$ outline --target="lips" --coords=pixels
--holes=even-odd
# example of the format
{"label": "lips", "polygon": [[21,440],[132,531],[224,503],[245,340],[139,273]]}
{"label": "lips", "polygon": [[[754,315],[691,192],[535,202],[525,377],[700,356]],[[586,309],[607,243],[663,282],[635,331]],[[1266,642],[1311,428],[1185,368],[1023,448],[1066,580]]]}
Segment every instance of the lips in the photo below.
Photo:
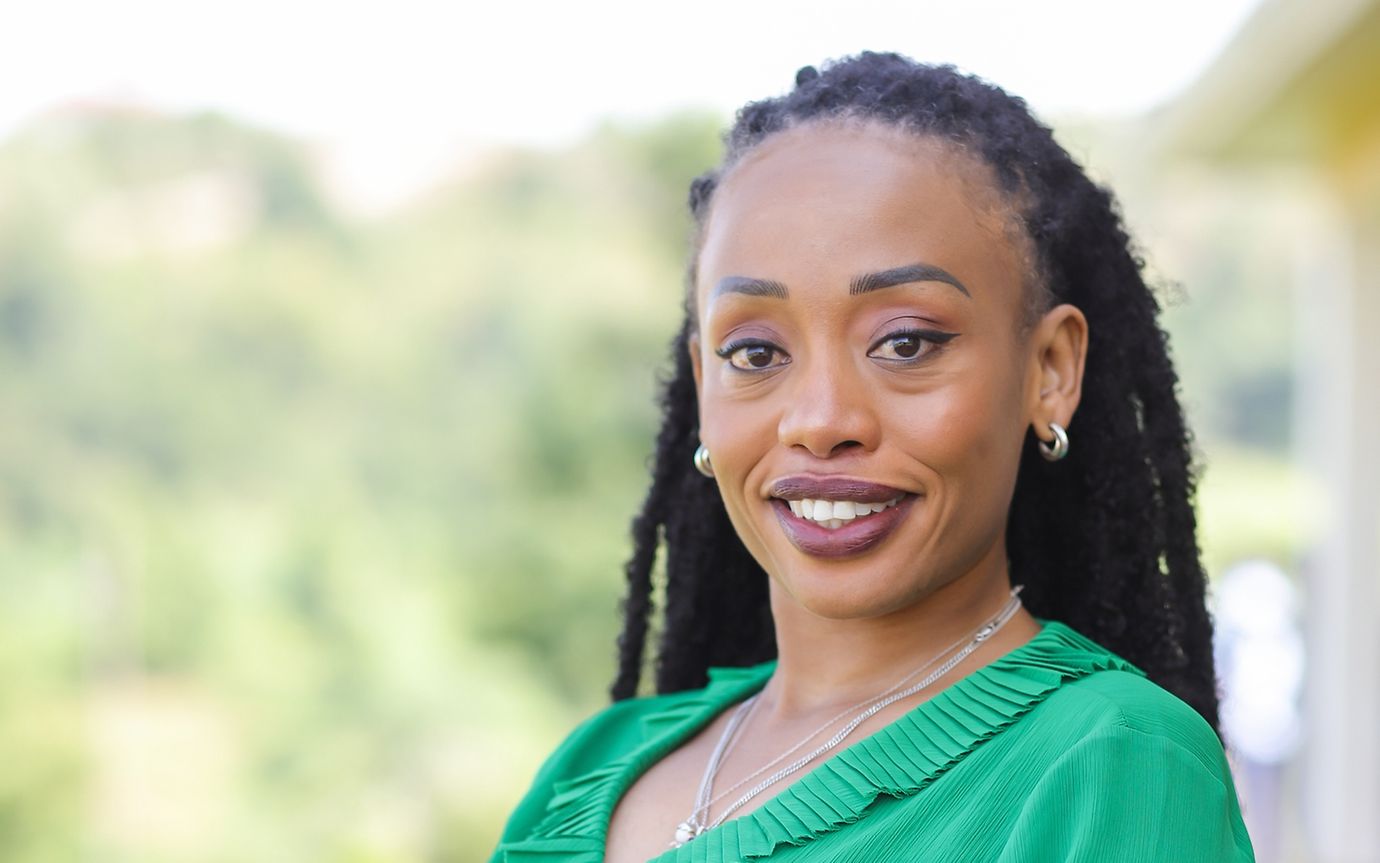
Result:
{"label": "lips", "polygon": [[[812,556],[836,558],[858,555],[877,546],[893,533],[907,515],[918,496],[896,488],[854,478],[801,475],[777,480],[770,488],[773,510],[787,537],[797,549]],[[836,508],[844,513],[855,512],[853,519],[832,519],[823,517],[830,503],[845,504]],[[802,513],[802,505],[811,509]]]}
{"label": "lips", "polygon": [[846,500],[870,503],[883,503],[906,494],[904,490],[855,478],[802,475],[779,479],[770,486],[769,495],[788,500],[809,498],[813,499]]}

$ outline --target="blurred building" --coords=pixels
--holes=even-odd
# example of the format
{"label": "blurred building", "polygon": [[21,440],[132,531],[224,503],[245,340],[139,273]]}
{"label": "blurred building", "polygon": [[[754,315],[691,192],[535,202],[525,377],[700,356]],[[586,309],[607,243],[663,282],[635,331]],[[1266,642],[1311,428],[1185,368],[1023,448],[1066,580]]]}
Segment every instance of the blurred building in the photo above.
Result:
{"label": "blurred building", "polygon": [[1195,86],[1158,118],[1157,157],[1171,164],[1192,166],[1230,177],[1255,200],[1280,203],[1269,243],[1281,242],[1294,290],[1296,368],[1294,441],[1299,461],[1325,486],[1329,507],[1322,539],[1300,564],[1306,614],[1308,670],[1304,694],[1304,742],[1298,757],[1298,827],[1312,859],[1326,863],[1380,862],[1380,565],[1380,265],[1380,3],[1375,0],[1267,0]]}

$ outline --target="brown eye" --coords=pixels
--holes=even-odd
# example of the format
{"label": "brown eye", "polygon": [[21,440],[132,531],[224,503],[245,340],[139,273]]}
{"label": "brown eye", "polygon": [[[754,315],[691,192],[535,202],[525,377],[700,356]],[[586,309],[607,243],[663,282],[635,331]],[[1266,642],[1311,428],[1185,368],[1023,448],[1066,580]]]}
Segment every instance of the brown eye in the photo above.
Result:
{"label": "brown eye", "polygon": [[892,350],[896,356],[906,359],[912,358],[920,352],[921,345],[920,340],[917,336],[907,334],[898,336],[891,340]]}
{"label": "brown eye", "polygon": [[763,346],[750,346],[741,350],[742,361],[752,368],[764,368],[771,364],[772,357],[774,353],[773,349]]}
{"label": "brown eye", "polygon": [[747,371],[758,371],[772,368],[788,361],[783,352],[769,344],[757,342],[732,345],[720,352],[734,368]]}
{"label": "brown eye", "polygon": [[878,358],[896,360],[911,360],[922,354],[923,340],[916,333],[900,333],[888,337],[877,344],[869,355]]}
{"label": "brown eye", "polygon": [[905,362],[923,360],[956,334],[925,330],[927,331],[906,331],[894,333],[877,342],[868,353],[870,357],[897,362]]}

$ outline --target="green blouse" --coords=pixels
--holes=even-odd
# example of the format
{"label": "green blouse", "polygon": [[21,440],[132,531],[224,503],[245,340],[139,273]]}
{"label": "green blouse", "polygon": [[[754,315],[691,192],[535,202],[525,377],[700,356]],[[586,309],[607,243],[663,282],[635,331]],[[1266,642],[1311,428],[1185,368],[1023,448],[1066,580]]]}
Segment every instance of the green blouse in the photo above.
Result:
{"label": "green blouse", "polygon": [[[1035,863],[1054,861],[1254,861],[1222,746],[1208,724],[1190,707],[1146,678],[1143,671],[1060,622],[1042,619],[1043,628],[1032,640],[954,683],[883,728],[836,753],[778,792],[769,802],[655,858],[658,863],[721,863],[769,858],[782,863],[838,861],[989,861]],[[640,775],[726,709],[764,686],[775,666],[771,661],[751,668],[711,668],[706,688],[615,703],[583,723],[551,754],[508,823],[492,863],[601,862],[609,821],[620,797]]]}

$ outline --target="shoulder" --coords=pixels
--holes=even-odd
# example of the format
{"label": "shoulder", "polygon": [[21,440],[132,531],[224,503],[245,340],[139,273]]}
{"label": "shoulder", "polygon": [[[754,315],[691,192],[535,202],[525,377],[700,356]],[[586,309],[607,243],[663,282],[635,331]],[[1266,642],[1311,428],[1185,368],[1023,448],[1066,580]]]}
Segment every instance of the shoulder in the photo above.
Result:
{"label": "shoulder", "polygon": [[1107,736],[1146,741],[1152,738],[1183,748],[1213,772],[1225,766],[1222,743],[1207,721],[1184,701],[1148,678],[1144,671],[1111,650],[1060,621],[1048,621],[1044,631],[1030,644],[1039,648],[1021,651],[1023,671],[1038,679],[1046,679],[1049,671],[1057,672],[1059,679],[1033,711],[1021,732],[1051,751],[1063,751],[1086,737]]}
{"label": "shoulder", "polygon": [[1136,671],[1106,669],[1068,682],[1053,693],[1040,708],[1046,726],[1057,726],[1066,746],[1084,740],[1117,741],[1119,748],[1142,749],[1147,755],[1169,746],[1190,756],[1209,773],[1220,776],[1227,768],[1222,742],[1206,720],[1185,702]]}
{"label": "shoulder", "polygon": [[1224,748],[1209,724],[1191,707],[1132,668],[1100,670],[1064,683],[1027,717],[1031,722],[1020,742],[1027,762],[1040,765],[1031,774],[1032,784],[1001,860],[1008,863],[1054,859],[1140,861],[1175,859],[1198,861],[1247,861],[1253,858]]}

